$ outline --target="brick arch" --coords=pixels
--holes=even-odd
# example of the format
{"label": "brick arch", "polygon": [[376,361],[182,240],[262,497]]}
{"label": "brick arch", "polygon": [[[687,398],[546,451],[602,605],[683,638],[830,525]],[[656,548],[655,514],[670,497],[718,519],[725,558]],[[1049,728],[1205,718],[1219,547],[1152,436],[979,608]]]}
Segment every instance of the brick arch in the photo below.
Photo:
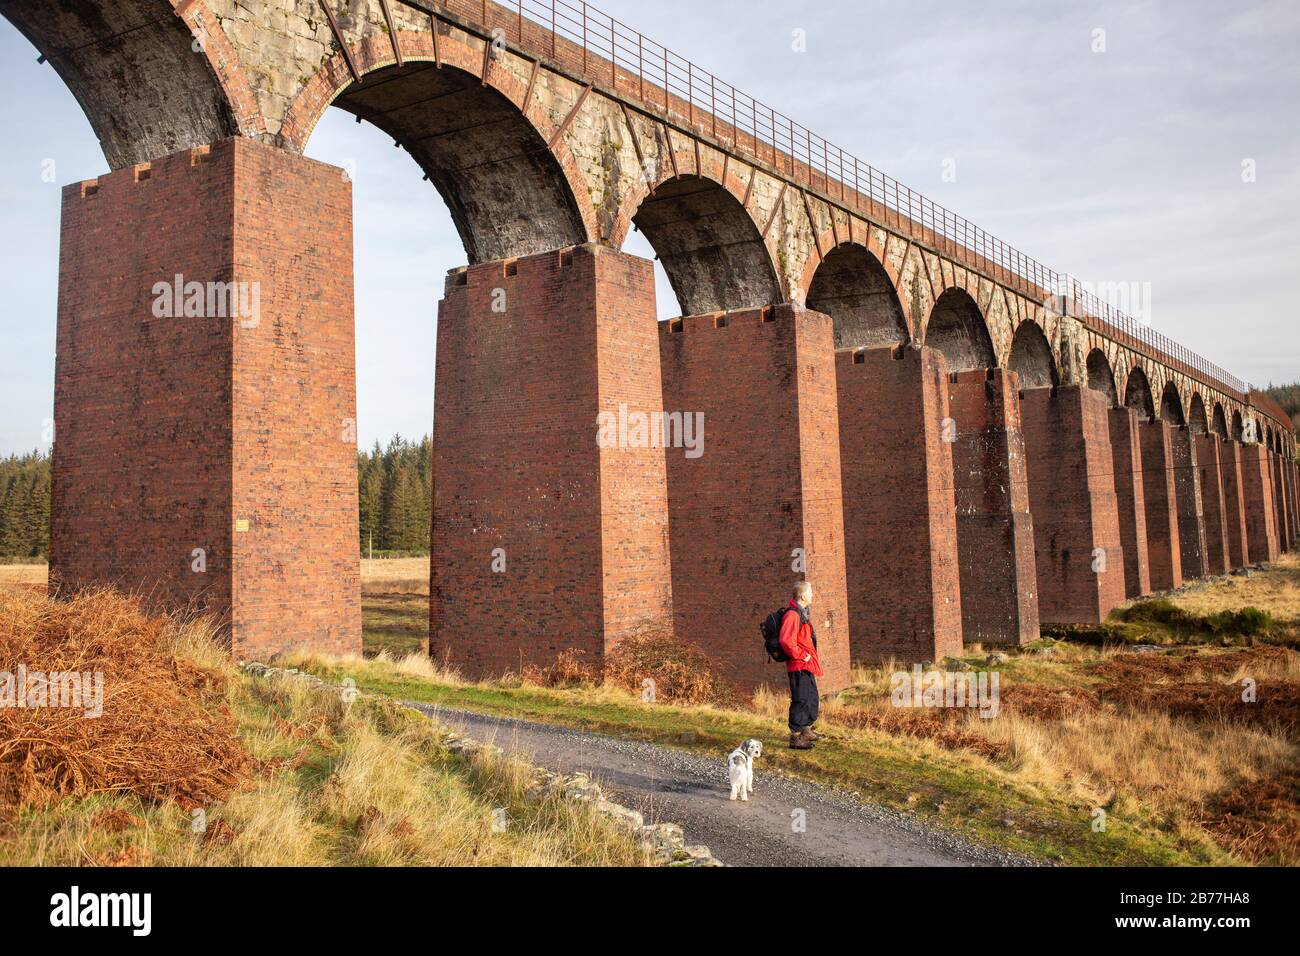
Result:
{"label": "brick arch", "polygon": [[[633,221],[645,200],[664,184],[676,178],[693,176],[710,181],[726,190],[746,211],[760,233],[762,224],[753,219],[753,212],[745,205],[749,195],[748,184],[740,179],[731,163],[706,162],[692,150],[673,147],[671,159],[658,159],[658,154],[653,158],[657,159],[653,178],[643,175],[628,176],[623,182],[628,183],[602,241],[616,250],[621,247],[632,227]],[[775,261],[777,248],[774,242],[767,241],[769,252]]]}
{"label": "brick arch", "polygon": [[[838,238],[834,230],[827,229],[818,240],[818,250],[825,248],[827,252],[812,255],[806,263],[794,297],[804,302],[808,308],[830,315],[835,322],[835,345],[837,349],[904,343],[913,337],[914,331],[900,293],[901,271],[890,263],[869,229],[866,243]],[[875,304],[855,303],[856,317],[875,329],[875,334],[854,334],[853,321],[832,311],[814,286],[825,281],[828,262],[843,275],[846,267],[864,266],[868,277],[857,289],[845,289],[850,295],[878,297]],[[887,322],[896,334],[888,334],[885,328]]]}
{"label": "brick arch", "polygon": [[1024,316],[1015,325],[1012,333],[1019,332],[1023,323],[1031,321],[1038,325],[1045,338],[1052,347],[1054,359],[1061,365],[1063,357],[1059,352],[1065,339],[1064,313],[1055,308],[1054,300],[1048,300],[1054,304],[1034,302],[1031,313]]}
{"label": "brick arch", "polygon": [[1008,367],[1019,375],[1022,386],[1026,388],[1049,387],[1059,384],[1059,377],[1056,354],[1048,341],[1043,327],[1031,318],[1026,318],[1017,325],[1008,360]]}
{"label": "brick arch", "polygon": [[[541,243],[551,249],[559,245],[596,241],[599,231],[587,184],[572,153],[548,115],[535,98],[526,103],[529,88],[492,58],[484,75],[484,54],[453,37],[439,34],[436,54],[431,32],[399,30],[394,33],[405,63],[436,63],[474,78],[475,82],[511,104],[542,145],[551,144],[544,152],[554,163],[561,182],[563,200],[571,205],[575,217],[573,242]],[[356,86],[342,51],[335,52],[297,93],[286,114],[277,139],[282,147],[301,154],[326,109],[346,93],[366,94],[366,85]],[[390,34],[379,32],[348,46],[359,75],[397,68]],[[500,243],[485,244],[483,249],[472,248],[463,224],[457,219],[472,262],[547,251],[521,244],[516,248],[496,248]],[[453,214],[457,218],[456,201],[444,193]]]}
{"label": "brick arch", "polygon": [[1233,438],[1233,423],[1234,415],[1239,414],[1240,405],[1239,401],[1228,398],[1222,403],[1227,427],[1227,438]]}
{"label": "brick arch", "polygon": [[999,363],[987,316],[975,297],[963,285],[954,282],[943,289],[936,298],[925,323],[922,342],[943,352],[951,372],[996,367]]}
{"label": "brick arch", "polygon": [[259,137],[265,134],[265,121],[260,107],[246,75],[239,65],[237,52],[226,35],[219,20],[208,8],[208,0],[194,0],[184,7],[185,0],[168,0],[179,17],[186,23],[195,39],[201,41],[202,52],[224,92],[239,134],[250,137]]}
{"label": "brick arch", "polygon": [[1210,428],[1213,433],[1225,439],[1230,437],[1228,421],[1224,406],[1222,402],[1216,401],[1213,406],[1213,410],[1210,422]]}
{"label": "brick arch", "polygon": [[[764,236],[751,208],[746,205],[750,190],[727,161],[706,161],[698,152],[673,147],[671,157],[657,154],[652,176],[632,176],[611,220],[604,241],[613,248],[621,248],[635,223],[652,246],[670,281],[685,315],[758,307],[789,299],[775,264],[781,260],[775,234]],[[686,219],[709,220],[703,207],[713,205],[732,236],[730,244],[724,241],[713,247],[685,248],[704,238],[704,233],[675,235],[646,221],[648,201],[663,200],[686,210]],[[728,277],[718,274],[718,270],[731,273]]]}
{"label": "brick arch", "polygon": [[[1046,331],[1045,313],[1042,307],[971,270],[942,258],[939,269],[930,271],[928,284],[935,303],[943,295],[953,289],[963,292],[973,300],[992,345],[996,367],[1007,367],[1015,332],[1022,321],[1034,321]],[[930,324],[928,315],[925,324]]]}
{"label": "brick arch", "polygon": [[1143,368],[1147,369],[1147,375],[1151,377],[1151,390],[1152,398],[1156,399],[1156,419],[1160,418],[1161,404],[1165,398],[1165,390],[1175,378],[1164,365],[1151,359],[1143,359]]}
{"label": "brick arch", "polygon": [[1199,391],[1193,391],[1189,404],[1187,423],[1191,430],[1197,433],[1208,433],[1210,429],[1210,421],[1204,401]]}
{"label": "brick arch", "polygon": [[1137,411],[1140,415],[1149,420],[1155,420],[1157,416],[1151,381],[1142,363],[1134,362],[1127,376],[1124,394],[1124,405]]}
{"label": "brick arch", "polygon": [[1158,412],[1160,419],[1172,425],[1182,426],[1188,423],[1184,403],[1174,377],[1170,375],[1162,388]]}
{"label": "brick arch", "polygon": [[836,228],[828,228],[816,237],[816,251],[811,254],[805,263],[792,298],[800,298],[806,303],[811,284],[825,257],[841,246],[861,247],[883,269],[894,292],[898,307],[904,318],[909,336],[916,338],[918,331],[902,297],[903,277],[901,269],[893,264],[877,237],[875,228],[869,225],[862,227],[866,235],[866,242],[859,241],[856,235],[851,238],[837,233]]}
{"label": "brick arch", "polygon": [[698,163],[694,151],[674,150],[674,162],[658,162],[654,178],[636,177],[613,218],[608,243],[620,248],[634,222],[655,250],[685,315],[760,307],[786,299],[776,267],[779,257],[773,237],[764,237],[750,209],[745,206],[747,187],[728,169],[724,174],[721,163]]}
{"label": "brick arch", "polygon": [[1094,344],[1088,352],[1085,362],[1086,385],[1091,389],[1098,391],[1106,395],[1112,405],[1118,404],[1118,398],[1115,373],[1105,351]]}
{"label": "brick arch", "polygon": [[117,0],[113,2],[50,3],[46,0],[11,0],[3,5],[3,14],[46,58],[78,103],[99,140],[109,166],[116,170],[233,136],[259,137],[265,132],[262,115],[236,53],[205,0],[193,0],[182,7],[183,0]]}

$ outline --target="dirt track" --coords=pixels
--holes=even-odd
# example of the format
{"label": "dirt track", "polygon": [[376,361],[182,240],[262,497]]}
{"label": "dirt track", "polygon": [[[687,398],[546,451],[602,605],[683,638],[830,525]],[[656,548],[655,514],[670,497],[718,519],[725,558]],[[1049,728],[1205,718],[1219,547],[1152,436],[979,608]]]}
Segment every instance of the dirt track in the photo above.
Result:
{"label": "dirt track", "polygon": [[[757,761],[754,795],[748,803],[729,801],[722,753],[713,758],[683,750],[608,737],[562,727],[423,705],[411,705],[478,740],[493,742],[555,772],[586,772],[618,801],[641,810],[649,821],[669,821],[683,825],[688,843],[705,844],[726,864],[757,866],[928,866],[1013,865],[1026,862],[1010,854],[968,844],[957,835],[933,829],[917,820],[817,785],[763,772],[761,759]],[[805,832],[795,831],[796,811],[804,811]]]}

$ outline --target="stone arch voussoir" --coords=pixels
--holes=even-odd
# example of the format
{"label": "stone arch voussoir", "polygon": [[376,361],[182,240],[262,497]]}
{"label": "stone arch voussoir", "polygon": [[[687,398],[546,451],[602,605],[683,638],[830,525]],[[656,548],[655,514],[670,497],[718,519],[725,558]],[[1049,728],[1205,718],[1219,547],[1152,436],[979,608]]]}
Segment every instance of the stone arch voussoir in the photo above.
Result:
{"label": "stone arch voussoir", "polygon": [[[892,262],[876,238],[874,230],[866,226],[864,236],[860,238],[855,234],[850,242],[849,236],[838,236],[833,228],[824,230],[817,238],[817,250],[808,257],[798,281],[798,287],[792,291],[792,298],[798,297],[799,301],[806,302],[814,278],[825,257],[841,246],[852,246],[861,249],[874,259],[884,270],[889,280],[895,301],[903,317],[909,338],[915,342],[917,331],[911,312],[902,298],[903,278],[902,273]],[[922,281],[922,275],[918,274],[914,281]]]}
{"label": "stone arch voussoir", "polygon": [[105,159],[113,170],[156,160],[182,150],[205,146],[231,137],[264,138],[265,125],[261,109],[236,52],[206,0],[119,0],[114,4],[91,2],[11,0],[0,5],[0,14],[32,43],[71,93],[99,141]]}
{"label": "stone arch voussoir", "polygon": [[[773,295],[791,297],[791,292],[785,288],[787,281],[778,268],[781,257],[776,228],[770,229],[765,236],[763,230],[766,223],[756,220],[754,206],[745,204],[751,197],[750,184],[737,173],[738,164],[707,157],[704,146],[697,155],[696,150],[677,148],[675,144],[670,161],[661,161],[655,164],[653,180],[642,174],[630,178],[630,183],[621,197],[604,242],[612,248],[618,249],[622,247],[644,203],[663,187],[679,181],[700,180],[718,187],[734,200],[736,207],[753,230],[756,250],[760,248],[774,282]],[[658,250],[662,260],[669,250]],[[684,300],[680,305],[689,311],[689,307]],[[753,302],[735,307],[750,307]],[[741,173],[748,167],[738,166]]]}
{"label": "stone arch voussoir", "polygon": [[753,207],[745,205],[749,193],[748,184],[740,179],[733,164],[727,163],[725,173],[717,167],[723,164],[702,162],[698,164],[695,151],[673,147],[672,162],[656,164],[656,175],[653,181],[641,175],[632,178],[631,185],[621,197],[618,208],[604,242],[615,250],[621,248],[643,203],[663,185],[675,179],[692,177],[707,180],[721,187],[735,199],[754,225],[756,233],[762,238],[764,247],[779,282],[783,279],[775,265],[780,261],[779,248],[773,237],[774,229],[763,236],[764,224],[755,220]]}
{"label": "stone arch voussoir", "polygon": [[938,348],[931,338],[933,318],[941,300],[950,292],[958,292],[972,304],[974,314],[987,340],[993,367],[1006,367],[1006,360],[1010,347],[1008,342],[1005,355],[990,323],[990,311],[979,300],[979,278],[963,268],[954,266],[942,270],[943,286],[939,290],[922,324],[917,341]]}
{"label": "stone arch voussoir", "polygon": [[[1061,365],[1058,347],[1053,345],[1048,328],[1034,316],[1027,316],[1016,325],[1005,366],[1020,374],[1023,387],[1052,387],[1061,384]],[[1018,362],[1032,362],[1040,357],[1034,354],[1040,343],[1045,353],[1041,360],[1047,365],[1037,380],[1032,373],[1039,370],[1015,367]]]}
{"label": "stone arch voussoir", "polygon": [[207,0],[192,0],[186,6],[186,0],[168,0],[176,13],[186,23],[199,46],[223,91],[239,135],[261,139],[266,133],[264,116],[246,75],[240,66],[238,54],[226,35],[219,20],[208,8]]}
{"label": "stone arch voussoir", "polygon": [[[439,35],[437,52],[430,32],[398,30],[395,34],[405,62],[436,62],[482,78],[487,86],[507,99],[534,128],[544,143],[551,143],[550,152],[564,175],[569,193],[582,222],[587,242],[598,241],[599,231],[587,184],[571,151],[561,136],[557,136],[555,125],[536,100],[525,103],[529,89],[494,59],[489,59],[485,77],[483,73],[484,55],[454,37]],[[277,139],[282,147],[302,154],[313,131],[326,110],[354,81],[343,52],[336,51],[298,93],[287,111]],[[360,76],[397,64],[389,34],[379,32],[348,46]]]}

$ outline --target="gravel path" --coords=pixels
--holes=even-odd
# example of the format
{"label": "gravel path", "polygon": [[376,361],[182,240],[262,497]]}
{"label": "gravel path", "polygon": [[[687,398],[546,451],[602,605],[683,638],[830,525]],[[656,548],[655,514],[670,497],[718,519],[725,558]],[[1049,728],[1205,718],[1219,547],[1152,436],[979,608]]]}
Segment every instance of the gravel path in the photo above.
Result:
{"label": "gravel path", "polygon": [[[755,772],[755,791],[749,802],[730,802],[723,754],[712,757],[683,750],[598,735],[563,727],[409,702],[411,706],[470,736],[520,754],[535,764],[560,773],[586,772],[619,802],[642,811],[648,822],[674,822],[683,826],[688,844],[706,844],[725,864],[753,866],[932,866],[1021,865],[1029,862],[1013,854],[969,844],[958,835],[932,828],[912,817],[864,802],[855,796],[810,783],[763,772],[761,757]],[[793,822],[801,816],[807,822],[803,832],[797,832]]]}

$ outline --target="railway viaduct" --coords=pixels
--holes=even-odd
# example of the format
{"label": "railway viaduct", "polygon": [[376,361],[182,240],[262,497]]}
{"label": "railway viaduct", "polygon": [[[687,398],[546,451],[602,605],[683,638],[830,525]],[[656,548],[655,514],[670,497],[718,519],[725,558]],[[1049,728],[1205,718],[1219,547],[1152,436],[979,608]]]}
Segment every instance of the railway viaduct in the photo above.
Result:
{"label": "railway viaduct", "polygon": [[[638,627],[679,627],[748,683],[772,677],[756,647],[755,623],[799,573],[813,581],[830,689],[846,684],[850,659],[938,660],[970,643],[1026,643],[1043,623],[1096,623],[1124,599],[1276,556],[1292,546],[1297,519],[1293,434],[1284,412],[1229,374],[1087,295],[1073,279],[1048,269],[611,18],[573,0],[453,0],[0,0],[0,7],[73,91],[100,140],[111,172],[63,189],[58,309],[51,568],[56,587],[112,583],[221,616],[241,656],[305,645],[330,651],[360,650],[351,194],[344,172],[301,155],[324,110],[335,105],[380,128],[411,153],[450,208],[469,264],[448,274],[438,316],[430,650],[479,675],[545,662],[570,646],[600,657]],[[657,322],[651,262],[619,251],[631,228],[647,236],[686,315]],[[704,443],[692,453],[674,439],[702,414]]]}

